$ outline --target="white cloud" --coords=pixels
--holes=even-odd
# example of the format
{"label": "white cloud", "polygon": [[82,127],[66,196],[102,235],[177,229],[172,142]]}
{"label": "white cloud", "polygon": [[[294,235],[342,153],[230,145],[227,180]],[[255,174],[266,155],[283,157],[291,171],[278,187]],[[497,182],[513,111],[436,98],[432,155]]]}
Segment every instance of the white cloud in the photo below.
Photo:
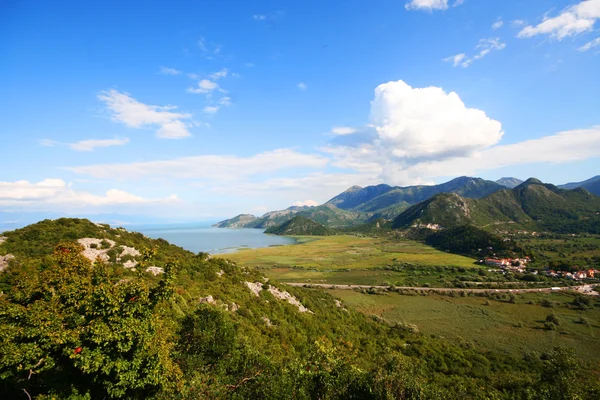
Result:
{"label": "white cloud", "polygon": [[600,37],[597,38],[588,42],[582,46],[578,48],[579,51],[584,52],[590,50],[590,49],[595,47],[600,46]]}
{"label": "white cloud", "polygon": [[241,177],[246,177],[264,173],[271,173],[275,171],[293,168],[321,168],[327,165],[328,159],[320,155],[300,153],[289,149],[278,149],[246,157],[242,157],[223,155],[207,155],[177,158],[169,160],[164,160],[118,164],[107,164],[73,167],[65,168],[73,172],[98,178],[125,179],[137,179],[145,177],[160,177],[186,179],[235,180]]}
{"label": "white cloud", "polygon": [[197,87],[191,87],[187,89],[188,92],[198,94],[203,94],[212,93],[214,90],[219,88],[219,85],[215,82],[207,79],[203,79],[198,82]]}
{"label": "white cloud", "polygon": [[454,67],[459,66],[459,65],[465,68],[469,67],[474,61],[482,59],[484,57],[494,50],[503,50],[506,46],[504,42],[503,44],[497,36],[493,38],[481,39],[475,48],[478,52],[472,57],[467,57],[465,53],[461,53],[456,55],[445,58],[441,61],[448,62],[452,62]]}
{"label": "white cloud", "polygon": [[200,37],[197,43],[198,47],[200,50],[204,58],[210,60],[214,59],[216,57],[220,56],[222,48],[222,45],[217,43],[206,40],[204,37]]}
{"label": "white cloud", "polygon": [[511,22],[513,26],[521,26],[526,24],[527,23],[523,20],[517,19]]}
{"label": "white cloud", "polygon": [[224,97],[223,97],[218,101],[219,105],[221,105],[227,107],[231,106],[233,104],[231,98],[226,96]]}
{"label": "white cloud", "polygon": [[265,15],[256,14],[252,16],[252,19],[258,21],[263,21],[267,19],[267,16]]}
{"label": "white cloud", "polygon": [[92,151],[96,148],[103,147],[120,146],[129,143],[129,138],[113,138],[115,139],[94,140],[96,139],[84,140],[73,143],[70,143],[69,146],[72,150],[81,151]]}
{"label": "white cloud", "polygon": [[207,106],[203,108],[203,112],[207,114],[215,114],[218,112],[219,108],[218,106]]}
{"label": "white cloud", "polygon": [[7,206],[42,206],[46,205],[77,207],[134,204],[161,204],[170,203],[178,201],[177,195],[173,195],[163,199],[146,199],[119,189],[110,189],[103,195],[97,195],[86,192],[73,190],[65,181],[59,179],[46,179],[36,183],[27,181],[5,182],[0,182],[0,205]]}
{"label": "white cloud", "polygon": [[211,74],[209,76],[211,79],[216,80],[223,78],[225,78],[228,74],[228,69],[226,68],[224,68],[219,71]]}
{"label": "white cloud", "polygon": [[297,84],[298,89],[302,90],[306,90],[307,89],[307,85],[303,82],[301,82]]}
{"label": "white cloud", "polygon": [[461,62],[465,59],[466,55],[465,53],[460,53],[453,56],[448,57],[443,59],[444,62],[452,62],[455,67],[461,64]]}
{"label": "white cloud", "polygon": [[522,38],[529,38],[538,35],[549,35],[554,38],[561,40],[566,37],[575,35],[592,30],[595,22],[600,16],[600,0],[584,0],[579,3],[566,8],[557,16],[550,18],[546,15],[541,23],[535,26],[529,25],[524,28],[518,33],[517,37]]}
{"label": "white cloud", "polygon": [[347,135],[352,134],[357,132],[357,129],[352,127],[338,126],[331,128],[331,133],[335,134],[336,135]]}
{"label": "white cloud", "polygon": [[177,69],[165,67],[163,66],[164,67],[160,67],[160,73],[164,75],[180,75],[181,73],[181,71],[177,70]]}
{"label": "white cloud", "polygon": [[136,100],[125,93],[118,92],[117,90],[112,89],[107,91],[103,91],[98,95],[98,99],[104,102],[107,109],[111,114],[111,120],[123,123],[130,127],[136,128],[140,128],[147,125],[158,126],[156,133],[157,137],[171,139],[177,139],[191,136],[186,124],[181,120],[191,118],[192,114],[171,112],[176,106],[159,106],[147,105]]}
{"label": "white cloud", "polygon": [[437,158],[437,159],[467,154],[493,145],[499,141],[503,134],[500,122],[489,118],[483,111],[465,106],[456,92],[447,93],[440,87],[413,88],[403,81],[397,81],[380,85],[375,90],[375,97],[371,104],[371,120],[383,145],[396,157],[404,159]]}
{"label": "white cloud", "polygon": [[315,206],[319,206],[317,205],[321,204],[313,200],[306,200],[302,201],[296,201],[291,205],[300,207],[305,206],[311,206],[309,207]]}
{"label": "white cloud", "polygon": [[[404,6],[408,10],[425,10],[429,11],[436,10],[444,10],[448,9],[448,0],[412,0]],[[458,0],[456,5],[462,4],[462,0],[459,4]]]}
{"label": "white cloud", "polygon": [[493,30],[496,30],[500,28],[504,25],[504,21],[503,23],[502,19],[498,18],[498,20],[491,25],[493,26],[491,26]]}

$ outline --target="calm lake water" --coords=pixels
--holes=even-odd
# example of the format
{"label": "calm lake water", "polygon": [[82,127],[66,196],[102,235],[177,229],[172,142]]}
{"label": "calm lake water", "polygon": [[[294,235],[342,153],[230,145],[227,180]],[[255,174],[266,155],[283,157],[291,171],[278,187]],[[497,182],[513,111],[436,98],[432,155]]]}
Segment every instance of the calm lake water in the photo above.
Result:
{"label": "calm lake water", "polygon": [[162,238],[170,242],[194,253],[203,252],[208,252],[212,254],[232,252],[242,248],[258,248],[295,243],[294,239],[280,236],[266,235],[262,229],[240,229],[218,228],[202,226],[171,226],[167,227],[136,227],[135,230],[140,232],[151,238]]}

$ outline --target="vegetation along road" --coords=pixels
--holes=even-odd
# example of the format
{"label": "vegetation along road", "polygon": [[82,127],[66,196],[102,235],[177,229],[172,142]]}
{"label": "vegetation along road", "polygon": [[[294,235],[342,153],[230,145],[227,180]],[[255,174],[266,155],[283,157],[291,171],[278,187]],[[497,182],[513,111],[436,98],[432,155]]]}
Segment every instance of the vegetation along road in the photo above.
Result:
{"label": "vegetation along road", "polygon": [[491,289],[441,288],[422,287],[402,286],[384,286],[362,285],[344,285],[308,283],[296,283],[288,282],[287,285],[301,287],[318,287],[328,289],[345,289],[349,290],[358,289],[379,289],[386,290],[390,288],[393,288],[397,290],[425,290],[433,292],[462,292],[460,291],[475,292],[525,293],[542,292],[551,292],[565,290],[572,290],[584,294],[597,295],[598,293],[593,291],[594,286],[590,285],[569,286],[559,287],[532,288],[522,289]]}

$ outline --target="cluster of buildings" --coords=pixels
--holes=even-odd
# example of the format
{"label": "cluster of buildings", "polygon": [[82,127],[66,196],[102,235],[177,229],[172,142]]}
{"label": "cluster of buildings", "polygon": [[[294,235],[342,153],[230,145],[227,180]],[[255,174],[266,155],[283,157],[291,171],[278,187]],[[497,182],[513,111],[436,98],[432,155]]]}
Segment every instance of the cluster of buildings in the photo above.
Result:
{"label": "cluster of buildings", "polygon": [[568,279],[577,280],[589,279],[594,278],[598,271],[591,269],[582,270],[571,273],[572,272],[562,271],[547,270],[546,273],[547,276],[555,278],[564,278]]}
{"label": "cluster of buildings", "polygon": [[527,256],[523,258],[505,258],[501,259],[491,258],[487,258],[484,260],[480,260],[480,262],[486,265],[496,267],[504,270],[508,270],[521,273],[525,272],[525,266],[532,260]]}

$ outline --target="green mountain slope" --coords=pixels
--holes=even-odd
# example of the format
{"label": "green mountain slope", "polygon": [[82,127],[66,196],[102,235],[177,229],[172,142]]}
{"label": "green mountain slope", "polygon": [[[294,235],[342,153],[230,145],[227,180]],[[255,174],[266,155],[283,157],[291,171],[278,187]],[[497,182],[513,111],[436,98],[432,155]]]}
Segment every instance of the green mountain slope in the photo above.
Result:
{"label": "green mountain slope", "polygon": [[278,235],[309,235],[322,236],[331,234],[331,231],[323,225],[315,222],[307,218],[298,215],[280,225],[268,228],[264,233]]}
{"label": "green mountain slope", "polygon": [[[418,333],[415,327],[360,315],[322,290],[293,287],[266,281],[259,270],[246,268],[224,259],[189,252],[160,239],[150,239],[141,234],[81,220],[61,219],[39,223],[16,231],[3,233],[7,240],[0,244],[0,254],[13,253],[16,261],[0,274],[0,398],[133,398],[166,399],[211,398],[311,399],[524,398],[532,391],[557,391],[547,371],[554,371],[566,360],[574,367],[578,366],[567,353],[552,353],[545,357],[515,358],[478,349],[477,345],[451,342]],[[135,271],[110,258],[103,262],[86,259],[78,242],[83,239],[103,240],[111,246],[134,246],[142,253]],[[593,375],[579,374],[569,380],[581,398],[587,398],[583,390],[595,390]],[[164,269],[162,274],[143,273],[149,264]]]}
{"label": "green mountain slope", "polygon": [[467,199],[455,194],[441,194],[411,207],[396,218],[392,224],[395,229],[425,224],[435,224],[447,227],[469,224],[481,227],[525,228],[558,232],[587,232],[596,233],[600,232],[600,198],[582,189],[564,190],[532,178],[511,190],[502,190],[482,199]]}

